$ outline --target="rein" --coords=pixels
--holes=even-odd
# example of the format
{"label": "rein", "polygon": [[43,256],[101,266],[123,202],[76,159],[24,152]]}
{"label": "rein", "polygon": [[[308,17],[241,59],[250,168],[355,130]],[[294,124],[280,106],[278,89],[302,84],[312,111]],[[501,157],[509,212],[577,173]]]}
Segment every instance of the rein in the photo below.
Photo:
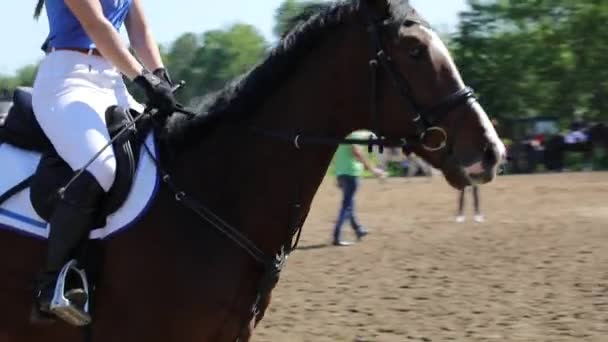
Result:
{"label": "rein", "polygon": [[292,143],[293,147],[298,150],[302,149],[304,145],[321,145],[325,146],[338,145],[366,145],[369,147],[370,153],[374,146],[377,146],[381,149],[386,146],[395,147],[405,147],[408,145],[405,139],[393,140],[389,140],[384,137],[377,137],[373,134],[370,134],[370,137],[366,139],[346,138],[338,138],[308,135],[271,130],[255,127],[249,127],[254,132],[274,139]]}
{"label": "rein", "polygon": [[[261,313],[260,304],[270,293],[272,289],[279,280],[280,274],[286,263],[288,256],[296,249],[300,239],[302,230],[302,223],[299,218],[302,206],[299,201],[299,187],[296,188],[294,199],[291,205],[288,225],[289,233],[287,240],[283,242],[276,254],[268,255],[239,230],[222,219],[200,201],[192,197],[178,187],[174,182],[169,172],[164,168],[159,159],[152,154],[148,146],[144,143],[144,149],[162,176],[162,180],[173,194],[176,201],[195,214],[203,221],[208,223],[213,228],[229,239],[239,247],[261,266],[263,273],[257,285],[257,291],[254,301],[250,308],[250,313],[255,320]],[[243,331],[251,319],[245,321],[243,327],[239,332]]]}

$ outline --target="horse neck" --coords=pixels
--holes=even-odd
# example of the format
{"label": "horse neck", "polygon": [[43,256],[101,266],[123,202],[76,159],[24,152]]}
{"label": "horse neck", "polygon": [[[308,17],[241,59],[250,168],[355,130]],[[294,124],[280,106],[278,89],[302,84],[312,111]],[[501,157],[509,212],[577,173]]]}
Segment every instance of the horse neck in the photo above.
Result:
{"label": "horse neck", "polygon": [[[291,224],[302,224],[310,208],[312,200],[324,177],[337,146],[304,145],[300,150],[293,143],[264,136],[247,128],[227,123],[219,123],[215,131],[201,141],[197,147],[179,157],[179,177],[197,197],[218,215],[244,233],[267,253],[273,253],[289,238]],[[355,129],[362,128],[368,115],[364,110],[368,105],[369,97],[366,41],[353,34],[336,32],[307,57],[284,85],[266,100],[249,121],[252,126],[285,133],[296,133],[332,137],[343,137]],[[295,210],[296,203],[301,209]]]}

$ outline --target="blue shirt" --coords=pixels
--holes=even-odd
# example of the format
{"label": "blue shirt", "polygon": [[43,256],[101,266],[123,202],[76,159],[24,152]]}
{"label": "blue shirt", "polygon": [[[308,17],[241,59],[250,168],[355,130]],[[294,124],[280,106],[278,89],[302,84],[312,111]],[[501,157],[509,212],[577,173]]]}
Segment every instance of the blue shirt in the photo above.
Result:
{"label": "blue shirt", "polygon": [[[95,48],[93,41],[89,38],[84,29],[78,20],[67,6],[63,0],[46,0],[46,11],[49,23],[49,28],[50,32],[47,40],[48,48],[77,48],[88,49]],[[133,0],[100,0],[103,10],[104,16],[110,21],[117,31],[121,28],[127,16]]]}

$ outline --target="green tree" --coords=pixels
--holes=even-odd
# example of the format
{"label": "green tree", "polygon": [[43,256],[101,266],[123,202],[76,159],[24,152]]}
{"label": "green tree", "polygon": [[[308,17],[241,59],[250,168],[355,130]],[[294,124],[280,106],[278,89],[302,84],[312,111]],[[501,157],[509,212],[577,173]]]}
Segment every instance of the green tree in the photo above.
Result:
{"label": "green tree", "polygon": [[11,91],[20,86],[26,86],[31,87],[34,81],[38,67],[37,65],[27,65],[18,69],[14,76],[6,76],[0,75],[0,90],[7,90]]}
{"label": "green tree", "polygon": [[296,26],[299,21],[297,20],[300,16],[317,12],[321,9],[326,6],[327,1],[317,0],[310,0],[306,1],[294,0],[285,0],[275,12],[275,25],[273,29],[274,34],[278,37],[282,37]]}
{"label": "green tree", "polygon": [[209,92],[220,89],[229,81],[246,72],[262,58],[266,52],[267,44],[264,38],[253,26],[246,24],[236,24],[225,30],[214,30],[206,32],[199,37],[193,34],[187,34],[180,37],[168,51],[168,67],[177,79],[185,80],[188,85],[179,96],[182,101],[187,102],[195,97],[202,96]]}
{"label": "green tree", "polygon": [[173,77],[177,79],[183,79],[187,77],[190,70],[190,66],[193,61],[197,51],[201,45],[201,41],[197,35],[193,33],[185,33],[176,39],[171,46],[164,59],[165,63],[168,65]]}
{"label": "green tree", "polygon": [[0,91],[11,91],[15,89],[18,85],[18,81],[17,81],[16,77],[7,76],[3,75],[0,75]]}
{"label": "green tree", "polygon": [[203,46],[197,52],[192,64],[194,70],[199,72],[198,85],[202,88],[213,90],[222,86],[229,80],[247,71],[253,65],[258,62],[265,52],[266,48],[266,43],[264,39],[253,26],[242,24],[238,24],[225,31],[217,30],[206,32],[203,37]]}
{"label": "green tree", "polygon": [[29,86],[29,87],[33,86],[34,81],[37,73],[38,67],[38,65],[28,65],[19,69],[18,70],[16,76],[16,80],[20,86]]}
{"label": "green tree", "polygon": [[452,41],[455,57],[465,77],[482,96],[483,103],[491,114],[507,116],[559,115],[568,122],[574,113],[584,113],[588,118],[599,119],[608,117],[608,102],[606,98],[608,70],[602,65],[608,50],[605,44],[608,34],[602,27],[608,19],[608,2],[592,0],[569,1],[565,0],[523,0],[515,1],[501,0],[487,1],[469,1],[471,9],[461,14],[461,24],[458,32]]}

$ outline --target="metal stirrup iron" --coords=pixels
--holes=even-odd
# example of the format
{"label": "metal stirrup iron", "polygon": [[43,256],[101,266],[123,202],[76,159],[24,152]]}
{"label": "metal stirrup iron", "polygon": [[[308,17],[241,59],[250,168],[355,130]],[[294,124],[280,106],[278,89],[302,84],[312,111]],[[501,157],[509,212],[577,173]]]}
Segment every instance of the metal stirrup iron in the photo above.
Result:
{"label": "metal stirrup iron", "polygon": [[[76,260],[71,260],[64,266],[59,274],[52,301],[51,300],[50,308],[51,312],[65,321],[75,326],[84,326],[90,324],[92,320],[89,310],[90,297],[88,280],[84,270],[78,269]],[[66,291],[67,277],[73,272],[78,276],[86,295],[86,301],[83,307],[78,307],[81,303],[75,303],[66,296]]]}

